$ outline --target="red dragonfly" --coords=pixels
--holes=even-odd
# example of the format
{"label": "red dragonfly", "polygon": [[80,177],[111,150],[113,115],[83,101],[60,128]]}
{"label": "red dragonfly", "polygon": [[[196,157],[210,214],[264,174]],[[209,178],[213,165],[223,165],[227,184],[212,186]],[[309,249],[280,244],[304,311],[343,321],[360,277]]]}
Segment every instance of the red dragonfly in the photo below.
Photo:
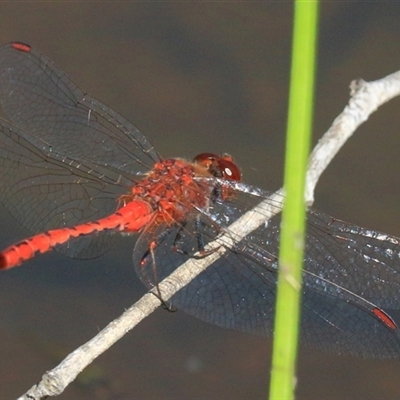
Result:
{"label": "red dragonfly", "polygon": [[[229,234],[229,225],[262,200],[269,198],[269,193],[242,183],[239,169],[228,155],[200,154],[191,163],[180,159],[162,159],[142,133],[122,116],[81,90],[47,58],[26,44],[14,42],[0,48],[0,107],[9,120],[1,119],[0,140],[0,199],[5,208],[24,226],[36,235],[4,250],[0,255],[0,268],[5,269],[18,265],[39,254],[54,249],[73,258],[91,258],[103,254],[109,247],[115,232],[130,233],[141,232],[134,251],[134,264],[139,277],[151,289],[189,258],[207,256],[206,246],[222,233]],[[302,342],[338,353],[372,357],[396,357],[400,355],[400,335],[398,326],[389,314],[382,309],[400,309],[400,239],[349,224],[309,209],[306,247],[301,332]],[[171,304],[205,321],[225,327],[262,335],[271,335],[275,300],[280,218],[276,216],[228,250],[224,257],[215,262],[186,287],[172,297]]]}

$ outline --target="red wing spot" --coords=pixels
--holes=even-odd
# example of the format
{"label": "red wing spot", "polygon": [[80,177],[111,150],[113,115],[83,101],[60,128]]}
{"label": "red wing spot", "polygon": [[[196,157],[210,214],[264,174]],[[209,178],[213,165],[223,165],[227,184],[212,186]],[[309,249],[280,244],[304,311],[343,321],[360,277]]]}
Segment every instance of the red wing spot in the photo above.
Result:
{"label": "red wing spot", "polygon": [[11,47],[12,47],[17,50],[25,52],[31,52],[31,46],[28,45],[20,42],[13,42],[15,43],[11,43]]}
{"label": "red wing spot", "polygon": [[375,316],[380,320],[388,327],[391,329],[397,329],[397,326],[393,319],[386,313],[382,310],[378,308],[374,308],[372,311]]}

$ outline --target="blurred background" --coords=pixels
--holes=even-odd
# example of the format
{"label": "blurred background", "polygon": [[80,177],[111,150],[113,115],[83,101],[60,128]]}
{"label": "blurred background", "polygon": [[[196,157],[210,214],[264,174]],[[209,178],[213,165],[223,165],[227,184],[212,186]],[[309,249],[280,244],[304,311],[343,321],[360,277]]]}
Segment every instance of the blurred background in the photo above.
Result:
{"label": "blurred background", "polygon": [[[191,158],[200,152],[231,153],[242,168],[245,182],[273,191],[281,186],[286,118],[292,22],[292,4],[271,2],[171,3],[147,2],[67,2],[19,3],[1,4],[0,27],[1,44],[16,40],[29,43],[51,59],[82,88],[135,123],[164,157],[177,156]],[[125,237],[104,257],[91,261],[75,261],[54,253],[40,257],[19,268],[0,275],[0,397],[6,399],[16,398],[38,381],[44,372],[59,363],[65,355],[89,339],[145,292],[132,267],[133,239]],[[269,383],[271,340],[210,326],[181,312],[171,313],[158,310],[102,356],[67,389],[60,399],[257,399],[266,398]],[[328,2],[322,4],[314,134],[315,144],[348,102],[350,82],[356,78],[375,80],[400,69],[400,5],[393,3]],[[395,99],[380,109],[358,130],[325,172],[317,188],[315,207],[338,218],[400,236],[400,200],[399,153],[400,99]],[[343,357],[303,348],[299,357],[297,398],[311,400],[400,398],[399,360],[380,361]],[[0,207],[0,247],[4,248],[27,235],[8,215],[5,209]]]}

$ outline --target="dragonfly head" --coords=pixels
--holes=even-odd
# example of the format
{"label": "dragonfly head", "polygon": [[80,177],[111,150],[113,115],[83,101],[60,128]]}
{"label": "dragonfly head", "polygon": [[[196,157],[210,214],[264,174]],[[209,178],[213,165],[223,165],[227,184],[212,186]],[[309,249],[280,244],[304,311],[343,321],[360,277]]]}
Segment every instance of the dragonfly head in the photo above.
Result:
{"label": "dragonfly head", "polygon": [[194,158],[193,162],[204,167],[214,177],[223,179],[231,181],[241,182],[241,173],[239,168],[233,161],[232,157],[228,154],[224,154],[221,156],[216,155],[212,153],[201,153]]}

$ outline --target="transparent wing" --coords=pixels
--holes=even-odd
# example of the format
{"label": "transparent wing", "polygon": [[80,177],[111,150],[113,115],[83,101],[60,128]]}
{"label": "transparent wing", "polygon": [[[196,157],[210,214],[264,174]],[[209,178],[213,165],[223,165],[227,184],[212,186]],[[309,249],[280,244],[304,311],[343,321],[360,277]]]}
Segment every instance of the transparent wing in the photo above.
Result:
{"label": "transparent wing", "polygon": [[[310,210],[305,262],[302,316],[302,341],[331,351],[368,357],[394,357],[400,354],[399,330],[390,328],[374,314],[376,306],[365,294],[372,294],[383,302],[387,295],[383,284],[380,290],[364,290],[370,280],[379,279],[375,276],[376,268],[364,257],[362,237],[356,260],[360,264],[356,267],[364,272],[359,278],[346,281],[345,276],[353,272],[354,248],[349,248],[346,243],[338,239],[344,227],[342,222],[337,226],[330,217]],[[280,216],[277,215],[239,243],[223,257],[214,263],[171,299],[172,305],[208,322],[225,327],[263,335],[271,335],[276,287]],[[239,193],[229,202],[215,203],[208,213],[198,214],[193,210],[184,223],[170,228],[166,231],[161,227],[147,230],[137,243],[135,251],[135,267],[143,282],[149,287],[154,286],[189,258],[195,256],[201,248],[216,239],[224,247],[224,241],[218,238],[221,233],[229,233],[229,225],[260,200],[259,195],[267,198],[268,194],[257,189],[254,196],[244,192]],[[387,275],[386,279],[399,280],[391,267],[384,269],[381,263],[380,279],[384,271]],[[148,250],[149,243],[156,243],[154,254],[155,266]],[[353,240],[357,239],[356,233],[349,225],[345,225],[347,231],[354,232]],[[340,253],[342,265],[334,257]],[[347,262],[344,253],[353,255]],[[325,234],[321,236],[321,223]],[[332,241],[335,245],[331,251]]]}
{"label": "transparent wing", "polygon": [[[33,233],[98,219],[116,211],[118,195],[124,194],[154,162],[158,157],[150,143],[134,126],[108,107],[83,92],[61,71],[56,68],[50,60],[28,46],[23,47],[26,51],[18,51],[12,43],[0,48],[0,102],[2,110],[12,122],[3,121],[0,130],[0,172],[3,186],[0,195],[1,202],[19,222]],[[103,253],[108,248],[102,234],[95,237],[85,237],[77,239],[67,245],[60,247],[60,251],[70,256],[82,258],[91,258]]]}
{"label": "transparent wing", "polygon": [[18,51],[11,43],[0,48],[0,103],[3,111],[9,120],[27,132],[42,140],[70,158],[77,160],[85,160],[105,168],[106,176],[111,169],[127,177],[129,182],[135,174],[146,172],[158,157],[151,144],[136,127],[110,108],[85,93],[75,85],[67,75],[60,70],[47,58],[32,48],[28,51]]}

